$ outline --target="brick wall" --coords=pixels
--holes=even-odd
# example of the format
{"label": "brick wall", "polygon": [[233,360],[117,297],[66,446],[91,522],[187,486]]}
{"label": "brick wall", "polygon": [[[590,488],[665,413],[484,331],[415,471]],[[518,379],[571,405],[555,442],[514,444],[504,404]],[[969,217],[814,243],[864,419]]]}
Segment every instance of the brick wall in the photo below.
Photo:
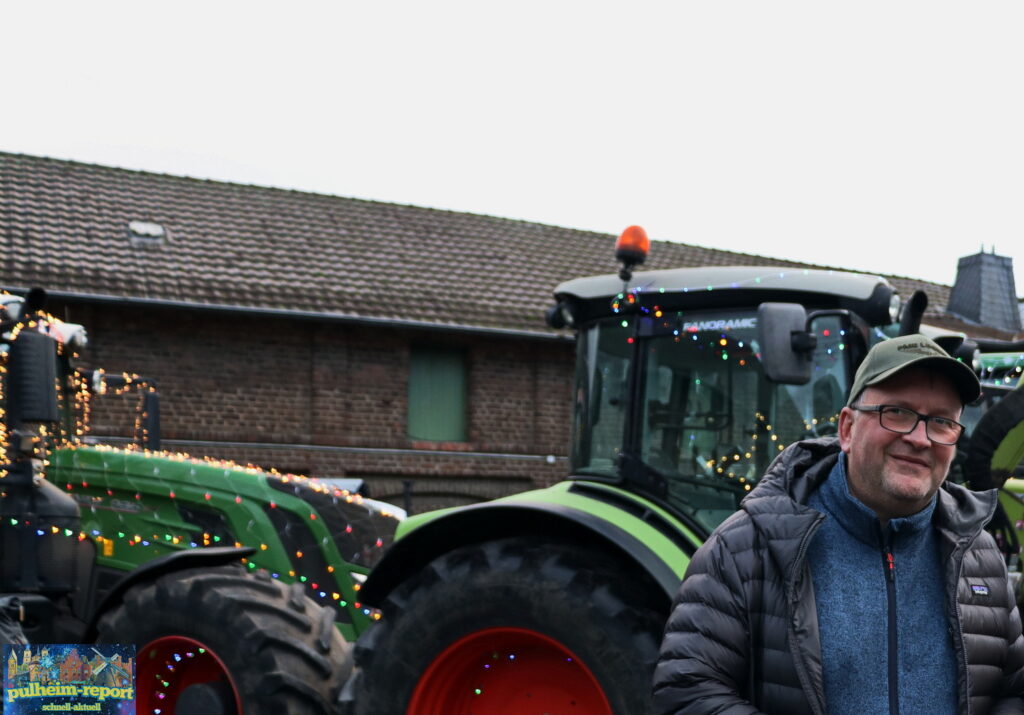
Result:
{"label": "brick wall", "polygon": [[[411,481],[413,510],[470,503],[553,483],[566,475],[573,357],[572,343],[486,337],[237,315],[75,304],[54,309],[55,313],[87,327],[91,341],[81,364],[115,373],[125,371],[156,379],[161,395],[162,432],[166,448],[323,477],[358,477],[366,480],[372,496],[403,505],[407,481]],[[468,375],[468,442],[452,444],[411,442],[406,435],[409,346],[414,345],[458,346],[466,350]],[[135,396],[94,396],[91,435],[128,437],[133,433]]]}

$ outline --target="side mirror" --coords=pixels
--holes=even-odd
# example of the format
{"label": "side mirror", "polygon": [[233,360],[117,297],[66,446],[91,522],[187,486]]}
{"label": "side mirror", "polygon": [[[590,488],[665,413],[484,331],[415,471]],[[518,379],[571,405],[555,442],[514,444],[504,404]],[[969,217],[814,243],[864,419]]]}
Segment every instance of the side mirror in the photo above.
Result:
{"label": "side mirror", "polygon": [[766,302],[758,306],[757,325],[758,339],[761,355],[761,365],[768,380],[777,383],[801,385],[810,382],[812,366],[811,358],[816,342],[815,337],[806,331],[807,315],[805,309],[799,304]]}
{"label": "side mirror", "polygon": [[30,423],[56,423],[60,420],[56,389],[56,354],[57,342],[45,335],[31,330],[22,330],[10,345],[7,381],[7,388],[11,413],[10,419],[13,424]]}
{"label": "side mirror", "polygon": [[30,289],[26,295],[22,309],[21,314],[22,319],[27,316],[39,311],[45,308],[47,301],[47,295],[44,289],[36,287]]}

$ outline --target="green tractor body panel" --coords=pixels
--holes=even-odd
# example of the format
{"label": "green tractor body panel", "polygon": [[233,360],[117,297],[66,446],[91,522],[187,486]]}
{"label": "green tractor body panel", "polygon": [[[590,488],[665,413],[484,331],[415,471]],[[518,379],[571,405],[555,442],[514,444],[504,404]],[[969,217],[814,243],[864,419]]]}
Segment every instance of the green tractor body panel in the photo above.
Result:
{"label": "green tractor body panel", "polygon": [[[509,506],[518,505],[529,508],[547,505],[557,505],[589,513],[598,519],[635,536],[649,546],[651,551],[667,562],[672,563],[684,553],[683,564],[674,569],[682,576],[689,561],[684,552],[691,552],[704,541],[698,529],[689,527],[659,505],[639,495],[609,484],[580,481],[561,481],[551,487],[519,493],[491,501],[486,504]],[[407,518],[400,523],[396,536],[396,541],[414,533],[423,526],[458,512],[460,507],[429,512]],[[682,536],[688,546],[681,550],[678,539],[666,536],[666,529]]]}
{"label": "green tractor body panel", "polygon": [[393,588],[409,571],[421,566],[453,547],[498,539],[527,530],[534,535],[548,533],[553,540],[598,544],[621,554],[645,570],[664,590],[666,599],[671,599],[689,564],[690,557],[703,541],[704,535],[696,525],[689,525],[655,502],[614,485],[571,479],[544,489],[530,491],[468,507],[440,510],[412,517],[401,523],[396,542],[373,571],[362,592],[367,602],[374,603]]}
{"label": "green tractor body panel", "polygon": [[335,610],[338,629],[351,641],[368,623],[372,612],[358,603],[357,585],[389,545],[398,520],[397,515],[377,503],[320,481],[183,456],[95,446],[64,446],[53,451],[48,478],[69,493],[81,507],[81,533],[96,542],[100,594],[112,587],[115,579],[152,560],[185,549],[246,545],[257,550],[245,563],[250,570],[264,569],[284,582],[301,582],[312,600]]}
{"label": "green tractor body panel", "polygon": [[1024,460],[1024,422],[1021,422],[1007,433],[1004,439],[997,448],[992,457],[992,469],[1010,473]]}
{"label": "green tractor body panel", "polygon": [[1015,478],[1011,478],[1006,481],[1003,488],[1004,491],[1014,495],[1024,497],[1024,480]]}
{"label": "green tractor body panel", "polygon": [[1019,538],[1024,538],[1024,480],[1018,479],[1008,479],[999,492],[999,500],[1009,520],[1017,532]]}

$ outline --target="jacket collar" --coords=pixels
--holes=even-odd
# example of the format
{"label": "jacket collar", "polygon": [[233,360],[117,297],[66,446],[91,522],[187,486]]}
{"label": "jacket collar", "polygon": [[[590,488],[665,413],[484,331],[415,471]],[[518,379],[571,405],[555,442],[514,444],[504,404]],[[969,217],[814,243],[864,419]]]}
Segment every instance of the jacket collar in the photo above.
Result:
{"label": "jacket collar", "polygon": [[996,509],[998,501],[998,490],[972,491],[961,485],[952,483],[947,480],[938,493],[935,523],[940,532],[954,541],[969,541],[974,539],[991,519]]}
{"label": "jacket collar", "polygon": [[794,443],[781,452],[772,463],[758,484],[741,503],[741,508],[748,513],[755,526],[755,539],[765,539],[767,549],[785,578],[787,593],[797,588],[797,580],[810,533],[825,517],[819,512],[806,505],[807,499],[828,476],[840,453],[837,439],[818,439]]}
{"label": "jacket collar", "polygon": [[820,438],[797,442],[790,445],[775,458],[755,488],[743,499],[742,506],[749,511],[753,508],[760,511],[758,502],[763,499],[783,499],[794,502],[799,505],[805,505],[811,493],[815,491],[828,476],[838,459],[840,452],[838,438]]}

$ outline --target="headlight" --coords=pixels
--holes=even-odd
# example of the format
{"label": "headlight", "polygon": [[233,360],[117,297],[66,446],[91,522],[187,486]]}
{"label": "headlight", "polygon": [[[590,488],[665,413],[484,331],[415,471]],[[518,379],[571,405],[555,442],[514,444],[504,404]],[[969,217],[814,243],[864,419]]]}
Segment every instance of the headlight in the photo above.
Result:
{"label": "headlight", "polygon": [[889,311],[890,323],[894,323],[898,321],[900,314],[901,306],[901,302],[898,294],[894,292],[890,299]]}

